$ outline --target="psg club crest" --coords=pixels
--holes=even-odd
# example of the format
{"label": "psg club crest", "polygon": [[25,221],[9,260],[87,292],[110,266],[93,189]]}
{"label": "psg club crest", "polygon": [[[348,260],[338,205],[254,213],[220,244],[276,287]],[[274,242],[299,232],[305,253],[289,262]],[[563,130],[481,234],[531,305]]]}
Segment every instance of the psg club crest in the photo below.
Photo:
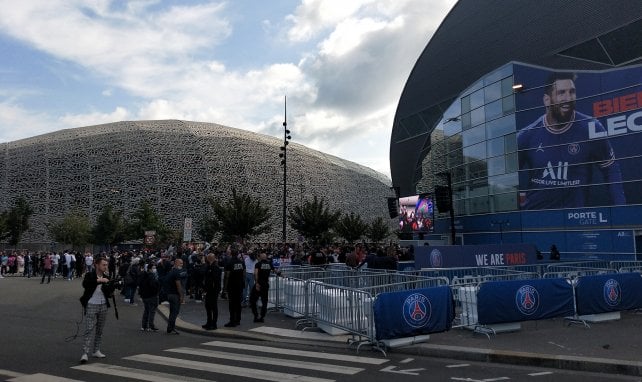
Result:
{"label": "psg club crest", "polygon": [[613,279],[610,279],[606,281],[603,289],[604,299],[608,305],[613,307],[619,305],[621,301],[621,290],[619,282]]}
{"label": "psg club crest", "polygon": [[425,295],[419,293],[415,293],[408,296],[403,303],[403,318],[408,325],[414,328],[422,328],[427,324],[431,316],[431,303]]}
{"label": "psg club crest", "polygon": [[568,145],[568,153],[572,155],[575,155],[579,153],[580,152],[580,148],[579,144],[575,143],[572,143]]}
{"label": "psg club crest", "polygon": [[524,285],[517,290],[516,297],[516,304],[517,308],[522,314],[527,315],[531,315],[536,312],[539,306],[540,300],[538,291],[532,286],[528,285]]}
{"label": "psg club crest", "polygon": [[430,262],[432,267],[435,268],[441,268],[442,266],[442,256],[441,252],[437,249],[433,249],[430,254]]}

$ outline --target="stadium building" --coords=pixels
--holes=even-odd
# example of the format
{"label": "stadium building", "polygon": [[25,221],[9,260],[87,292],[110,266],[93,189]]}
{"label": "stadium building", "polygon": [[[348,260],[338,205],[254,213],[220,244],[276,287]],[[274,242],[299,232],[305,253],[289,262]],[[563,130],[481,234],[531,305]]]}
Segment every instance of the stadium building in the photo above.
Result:
{"label": "stadium building", "polygon": [[[545,254],[554,243],[566,259],[635,260],[642,252],[642,66],[642,14],[639,0],[611,2],[600,0],[572,1],[543,0],[489,1],[460,0],[450,11],[418,59],[406,83],[398,105],[391,136],[390,158],[392,181],[402,201],[412,197],[428,206],[426,224],[414,224],[411,230],[427,239],[451,239],[451,231],[455,231],[455,242],[464,244],[533,243]],[[402,202],[402,225],[408,222],[408,211]],[[451,204],[454,217],[451,225],[450,208]]]}
{"label": "stadium building", "polygon": [[[232,188],[257,198],[271,210],[272,232],[253,239],[262,242],[280,242],[282,237],[283,170],[279,156],[284,141],[276,138],[210,123],[165,120],[125,122],[69,129],[21,140],[0,144],[0,212],[9,209],[17,197],[24,196],[35,212],[30,221],[31,229],[23,236],[21,247],[49,248],[51,242],[46,225],[60,219],[72,210],[84,211],[93,223],[106,204],[123,211],[126,218],[140,207],[142,200],[148,200],[170,228],[182,232],[185,218],[193,219],[193,237],[198,240],[198,222],[208,211],[207,197],[230,198]],[[287,145],[287,204],[289,209],[317,196],[331,209],[357,213],[368,223],[376,217],[389,217],[385,200],[390,194],[390,181],[386,176],[364,166],[313,150],[296,143]],[[293,242],[301,239],[288,225],[287,240]]]}

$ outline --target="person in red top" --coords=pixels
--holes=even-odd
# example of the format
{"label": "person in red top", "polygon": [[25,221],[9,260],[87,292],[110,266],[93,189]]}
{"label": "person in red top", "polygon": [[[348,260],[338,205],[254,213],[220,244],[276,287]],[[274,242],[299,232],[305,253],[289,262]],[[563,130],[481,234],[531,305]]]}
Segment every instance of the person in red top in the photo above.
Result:
{"label": "person in red top", "polygon": [[53,263],[52,262],[51,255],[45,254],[43,260],[43,270],[44,270],[42,274],[41,284],[43,284],[46,276],[47,277],[48,277],[47,283],[50,283],[52,274]]}

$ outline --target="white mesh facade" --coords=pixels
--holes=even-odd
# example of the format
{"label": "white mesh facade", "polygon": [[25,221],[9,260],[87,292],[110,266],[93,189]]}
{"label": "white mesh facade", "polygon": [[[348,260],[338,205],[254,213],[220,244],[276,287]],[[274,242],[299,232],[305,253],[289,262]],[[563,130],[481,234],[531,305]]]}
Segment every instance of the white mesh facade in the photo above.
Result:
{"label": "white mesh facade", "polygon": [[[282,228],[283,172],[278,155],[283,141],[276,138],[214,124],[172,120],[122,122],[64,130],[31,138],[0,144],[0,211],[10,208],[15,198],[24,195],[35,212],[29,223],[32,229],[23,236],[22,243],[51,243],[45,223],[59,219],[74,208],[88,213],[93,224],[105,205],[110,204],[128,217],[144,199],[149,200],[171,229],[181,230],[184,217],[193,217],[196,237],[197,222],[206,212],[208,195],[230,198],[232,188],[259,198],[272,212],[272,231],[256,241],[280,241]],[[363,166],[292,143],[288,147],[288,206],[292,207],[316,196],[323,198],[331,209],[357,213],[367,222],[379,216],[388,218],[386,199],[390,194],[390,181],[383,175]],[[288,240],[296,241],[296,233],[288,227]]]}

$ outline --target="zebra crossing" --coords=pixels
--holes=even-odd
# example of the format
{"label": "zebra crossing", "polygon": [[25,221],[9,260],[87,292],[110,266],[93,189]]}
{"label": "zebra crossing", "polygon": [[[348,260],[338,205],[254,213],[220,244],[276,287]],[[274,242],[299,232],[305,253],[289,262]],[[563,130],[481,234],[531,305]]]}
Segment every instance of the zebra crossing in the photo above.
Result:
{"label": "zebra crossing", "polygon": [[[113,360],[119,365],[102,362],[94,362],[70,367],[88,374],[82,380],[93,381],[97,374],[113,377],[152,382],[174,382],[178,381],[197,382],[220,380],[224,375],[237,377],[243,380],[298,382],[333,382],[336,378],[356,375],[366,370],[368,366],[375,366],[387,363],[387,359],[338,354],[331,354],[267,346],[220,341],[209,341],[201,344],[197,347],[179,347],[164,349],[157,354],[142,353]],[[44,374],[34,374],[21,376],[8,380],[14,382],[69,382],[73,380]],[[189,377],[190,374],[197,375],[201,378]],[[205,374],[207,379],[202,379]],[[162,372],[158,366],[162,366]]]}

